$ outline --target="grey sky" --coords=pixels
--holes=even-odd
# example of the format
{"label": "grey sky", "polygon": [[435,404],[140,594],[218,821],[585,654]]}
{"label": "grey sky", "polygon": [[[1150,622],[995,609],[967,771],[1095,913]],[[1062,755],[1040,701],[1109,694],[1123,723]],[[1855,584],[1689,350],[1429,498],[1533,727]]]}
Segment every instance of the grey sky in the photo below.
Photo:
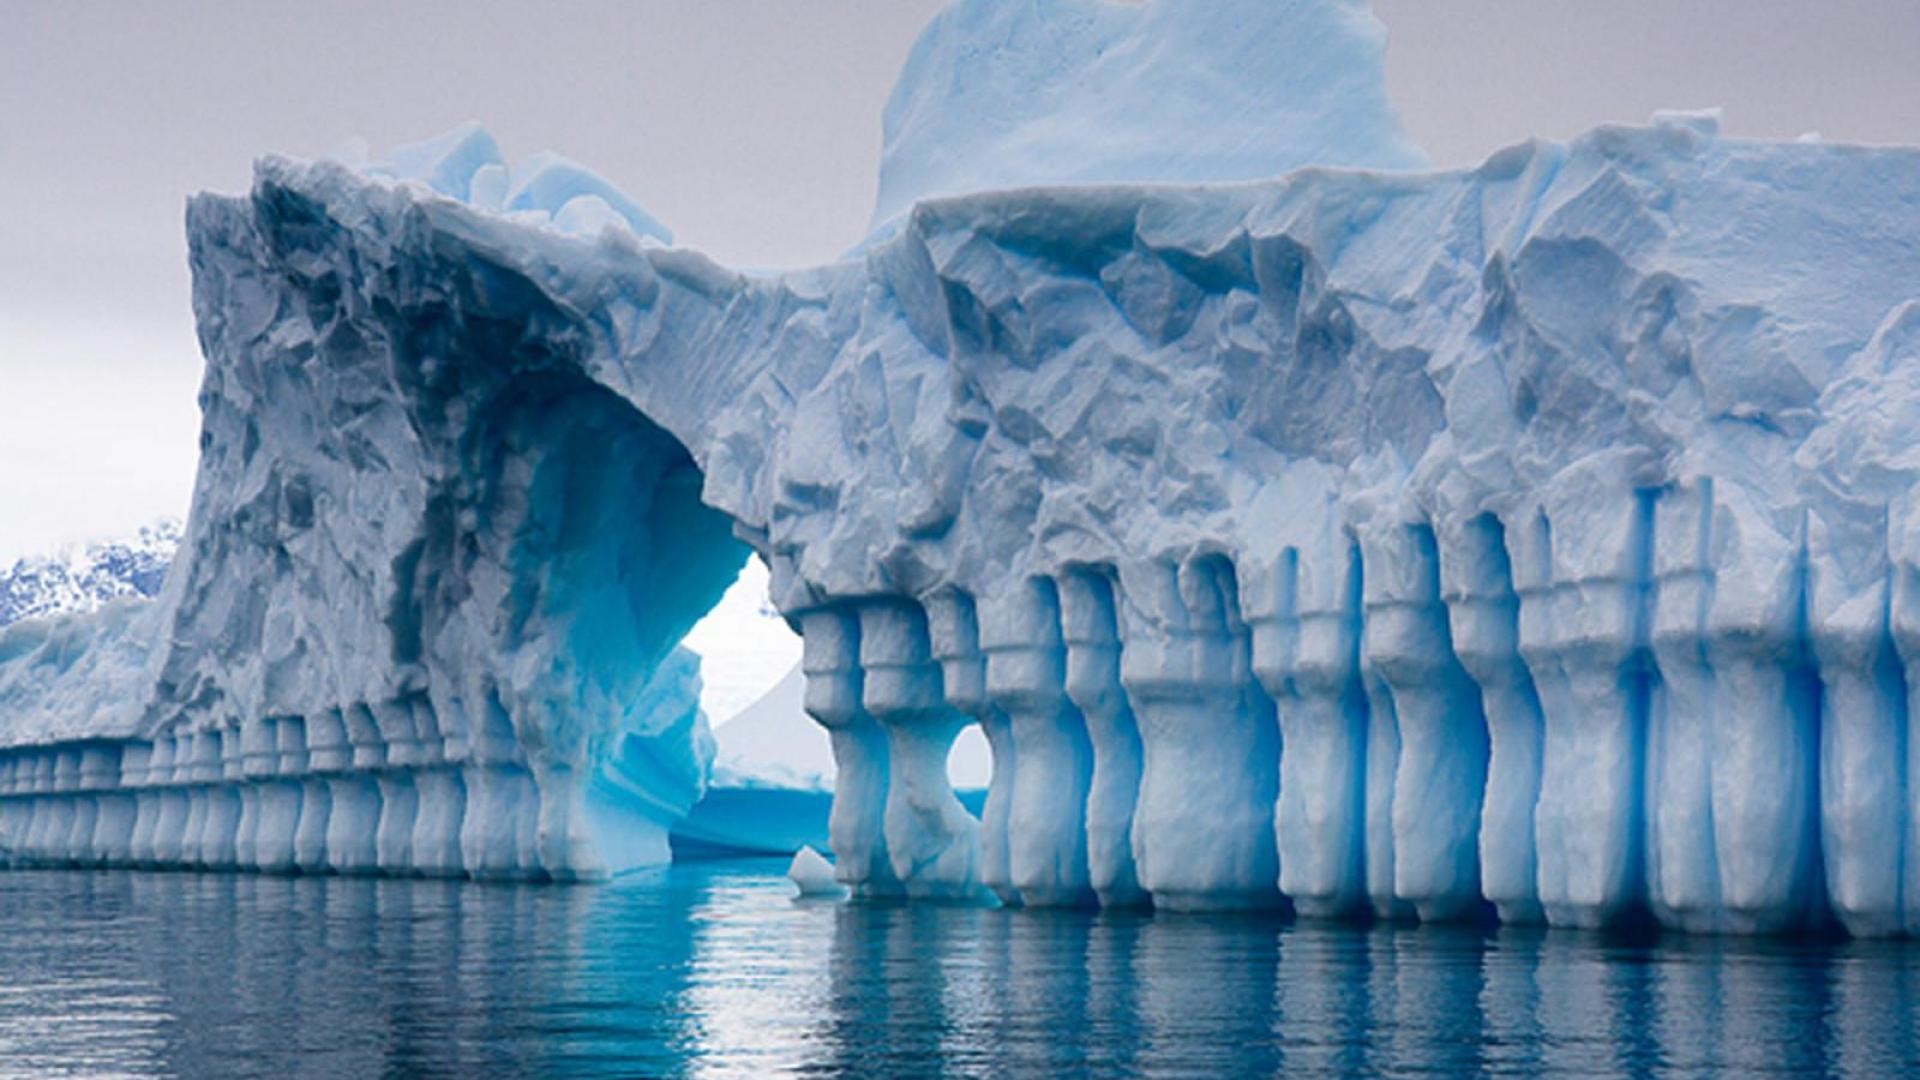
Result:
{"label": "grey sky", "polygon": [[[66,538],[119,531],[162,513],[184,513],[193,467],[199,365],[188,304],[180,205],[195,190],[241,191],[258,152],[317,156],[358,135],[377,148],[434,134],[469,118],[488,125],[511,157],[554,148],[605,173],[675,230],[679,241],[737,265],[792,265],[828,259],[858,239],[872,201],[881,104],[903,57],[937,0],[656,0],[549,3],[111,3],[94,0],[0,1],[0,483],[0,560]],[[1789,137],[1814,128],[1834,140],[1920,143],[1920,2],[1900,0],[1376,0],[1391,33],[1388,86],[1413,135],[1441,165],[1468,164],[1531,133],[1562,138],[1599,122],[1642,122],[1655,107],[1726,106],[1730,134]]]}

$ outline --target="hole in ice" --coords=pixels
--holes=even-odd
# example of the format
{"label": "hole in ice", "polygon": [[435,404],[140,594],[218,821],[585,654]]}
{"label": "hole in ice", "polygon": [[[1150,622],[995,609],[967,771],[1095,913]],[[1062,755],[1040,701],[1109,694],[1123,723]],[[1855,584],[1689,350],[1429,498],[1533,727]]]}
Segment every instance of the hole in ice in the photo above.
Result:
{"label": "hole in ice", "polygon": [[977,724],[970,724],[963,728],[950,751],[947,762],[947,773],[951,786],[958,792],[981,791],[988,787],[992,773],[992,764],[989,746],[982,730]]}
{"label": "hole in ice", "polygon": [[759,558],[748,558],[738,577],[711,611],[687,634],[683,643],[701,656],[701,706],[716,729],[748,708],[774,688],[800,662],[802,643],[768,601],[769,573]]}

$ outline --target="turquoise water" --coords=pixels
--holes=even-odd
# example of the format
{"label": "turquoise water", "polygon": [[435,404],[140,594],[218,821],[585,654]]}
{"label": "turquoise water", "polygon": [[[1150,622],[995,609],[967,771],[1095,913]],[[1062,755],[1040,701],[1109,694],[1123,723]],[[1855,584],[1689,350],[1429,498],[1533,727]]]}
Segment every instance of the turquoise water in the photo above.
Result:
{"label": "turquoise water", "polygon": [[1909,945],[1614,937],[1543,931],[1325,927],[1267,917],[1188,917],[792,903],[777,861],[690,864],[600,887],[527,887],[425,882],[101,872],[0,873],[0,1075],[82,1074],[215,1076],[520,1075],[1220,1076],[1225,1075],[1748,1075],[1828,1071],[1873,1077],[1912,1072],[1919,1040],[1920,951]]}

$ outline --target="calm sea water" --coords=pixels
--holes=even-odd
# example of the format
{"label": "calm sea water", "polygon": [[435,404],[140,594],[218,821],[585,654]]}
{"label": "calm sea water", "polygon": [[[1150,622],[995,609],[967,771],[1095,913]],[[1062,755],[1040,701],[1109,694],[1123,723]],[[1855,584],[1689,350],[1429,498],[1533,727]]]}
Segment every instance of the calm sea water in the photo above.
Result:
{"label": "calm sea water", "polygon": [[1606,937],[1578,933],[1327,927],[1263,917],[1158,916],[792,903],[777,862],[691,864],[594,888],[211,875],[50,872],[0,873],[0,1074],[241,1076],[524,1075],[1220,1076],[1289,1074],[1740,1075],[1829,1072],[1866,1076],[1913,1074],[1920,1035],[1920,951],[1909,945]]}

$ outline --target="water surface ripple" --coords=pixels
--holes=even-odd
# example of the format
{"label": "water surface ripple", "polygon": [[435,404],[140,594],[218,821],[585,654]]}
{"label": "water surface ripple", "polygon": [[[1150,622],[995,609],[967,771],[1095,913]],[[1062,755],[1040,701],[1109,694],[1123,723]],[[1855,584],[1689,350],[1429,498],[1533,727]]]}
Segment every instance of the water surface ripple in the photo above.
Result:
{"label": "water surface ripple", "polygon": [[1803,1074],[1911,1075],[1915,1069],[1920,948],[1910,944],[1611,936],[1555,931],[1331,927],[1270,917],[1215,917],[791,903],[777,863],[689,864],[600,887],[537,887],[362,879],[97,872],[0,873],[0,1075],[361,1076],[814,1076],[1711,1075]]}

